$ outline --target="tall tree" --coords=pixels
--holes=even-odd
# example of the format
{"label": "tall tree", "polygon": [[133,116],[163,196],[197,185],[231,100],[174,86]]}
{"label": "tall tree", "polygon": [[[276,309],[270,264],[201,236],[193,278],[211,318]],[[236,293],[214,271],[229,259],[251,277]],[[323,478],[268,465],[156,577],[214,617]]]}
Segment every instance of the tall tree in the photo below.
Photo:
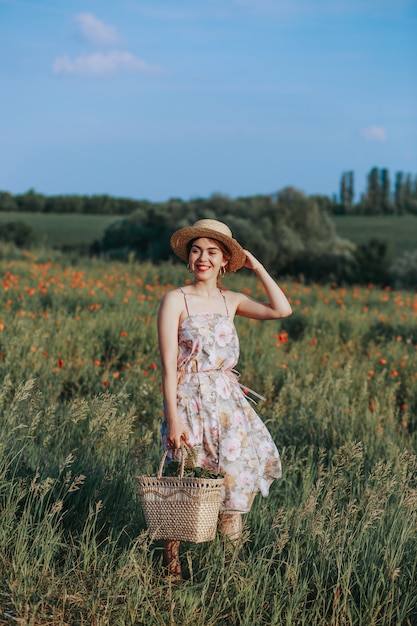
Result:
{"label": "tall tree", "polygon": [[371,169],[368,175],[367,183],[366,202],[366,212],[370,214],[380,214],[382,211],[382,201],[381,203],[382,196],[382,192],[379,171],[377,167]]}
{"label": "tall tree", "polygon": [[341,212],[348,213],[352,211],[353,200],[354,196],[354,174],[352,170],[347,172],[343,172],[341,179],[340,188],[340,194]]}
{"label": "tall tree", "polygon": [[395,177],[394,200],[394,207],[395,213],[399,215],[403,213],[404,209],[404,175],[402,171],[397,171]]}
{"label": "tall tree", "polygon": [[381,172],[381,206],[383,214],[388,214],[392,213],[391,193],[390,186],[390,181],[388,169],[384,168]]}

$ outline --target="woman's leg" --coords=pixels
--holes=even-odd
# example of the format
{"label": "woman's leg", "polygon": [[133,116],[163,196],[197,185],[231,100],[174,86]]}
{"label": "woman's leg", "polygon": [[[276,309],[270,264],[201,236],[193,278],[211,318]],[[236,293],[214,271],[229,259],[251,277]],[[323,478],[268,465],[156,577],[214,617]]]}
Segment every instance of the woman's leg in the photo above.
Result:
{"label": "woman's leg", "polygon": [[[219,528],[221,533],[229,540],[228,545],[229,551],[231,547],[238,547],[238,553],[239,559],[242,555],[241,541],[242,535],[242,514],[238,513],[229,514],[227,513],[223,513],[219,515]],[[230,555],[226,560],[230,563]]]}
{"label": "woman's leg", "polygon": [[220,531],[228,537],[232,541],[237,541],[240,539],[242,532],[242,515],[239,513],[227,514],[229,513],[222,513],[219,517],[219,521]]}
{"label": "woman's leg", "polygon": [[181,565],[179,559],[179,550],[180,542],[176,540],[167,540],[163,542],[164,550],[164,557],[163,562],[165,566],[169,568],[169,574],[176,578],[181,579],[182,577]]}

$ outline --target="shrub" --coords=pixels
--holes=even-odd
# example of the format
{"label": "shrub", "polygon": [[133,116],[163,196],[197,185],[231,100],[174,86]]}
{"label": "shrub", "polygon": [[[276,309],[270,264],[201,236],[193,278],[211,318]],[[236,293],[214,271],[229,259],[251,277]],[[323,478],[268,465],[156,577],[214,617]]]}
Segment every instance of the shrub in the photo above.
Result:
{"label": "shrub", "polygon": [[34,232],[31,226],[22,221],[12,221],[0,225],[0,240],[9,243],[13,243],[19,247],[29,247],[35,240]]}
{"label": "shrub", "polygon": [[396,260],[390,269],[391,278],[396,288],[413,288],[417,287],[417,249],[415,250],[406,252]]}

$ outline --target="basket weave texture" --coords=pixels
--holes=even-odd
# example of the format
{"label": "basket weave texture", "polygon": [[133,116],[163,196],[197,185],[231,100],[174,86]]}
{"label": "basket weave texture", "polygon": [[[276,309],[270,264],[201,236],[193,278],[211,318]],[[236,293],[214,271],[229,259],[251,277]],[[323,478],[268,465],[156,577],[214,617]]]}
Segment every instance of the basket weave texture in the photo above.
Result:
{"label": "basket weave texture", "polygon": [[147,476],[138,476],[136,480],[147,526],[153,538],[184,541],[198,543],[213,540],[215,536],[224,480],[221,478],[215,479],[183,477],[185,456],[183,451],[180,477],[162,477],[162,469],[166,456],[165,452],[157,477]]}

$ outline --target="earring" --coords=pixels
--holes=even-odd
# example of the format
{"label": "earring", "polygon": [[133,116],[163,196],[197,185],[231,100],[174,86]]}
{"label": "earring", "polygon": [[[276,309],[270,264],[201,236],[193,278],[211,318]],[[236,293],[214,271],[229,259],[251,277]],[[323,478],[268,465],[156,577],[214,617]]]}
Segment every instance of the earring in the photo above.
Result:
{"label": "earring", "polygon": [[226,269],[225,266],[222,266],[219,273],[220,277],[224,277],[226,273]]}
{"label": "earring", "polygon": [[186,270],[190,273],[193,273],[192,268],[191,270],[190,265],[188,262],[186,268],[188,269]]}

